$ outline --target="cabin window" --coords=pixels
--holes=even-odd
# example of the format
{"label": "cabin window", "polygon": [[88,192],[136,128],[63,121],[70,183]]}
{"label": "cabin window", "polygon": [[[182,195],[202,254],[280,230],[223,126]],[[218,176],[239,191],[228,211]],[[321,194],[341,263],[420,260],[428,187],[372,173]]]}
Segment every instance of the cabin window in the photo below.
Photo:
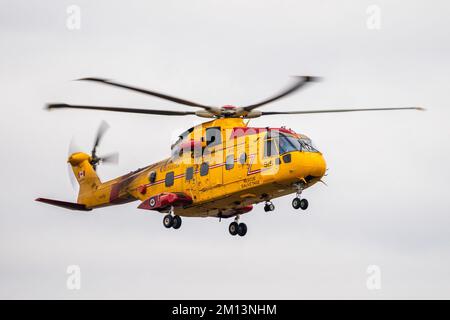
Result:
{"label": "cabin window", "polygon": [[188,181],[193,179],[194,172],[194,168],[192,167],[188,167],[186,170],[185,177],[187,182]]}
{"label": "cabin window", "polygon": [[247,159],[247,157],[246,153],[242,153],[239,158],[240,165],[241,164],[245,164]]}
{"label": "cabin window", "polygon": [[150,183],[154,183],[156,180],[156,173],[157,172],[153,171],[151,173],[150,171],[149,177],[149,181]]}
{"label": "cabin window", "polygon": [[207,175],[209,171],[209,164],[205,162],[206,163],[202,163],[200,169],[200,175],[203,176]]}
{"label": "cabin window", "polygon": [[226,161],[225,166],[226,170],[230,170],[234,168],[234,155],[229,155],[226,157]]}
{"label": "cabin window", "polygon": [[165,186],[168,187],[172,186],[174,183],[174,172],[172,171],[167,173],[166,172],[165,182]]}
{"label": "cabin window", "polygon": [[221,128],[219,127],[211,127],[206,129],[206,146],[209,147],[221,144],[222,143],[221,134]]}

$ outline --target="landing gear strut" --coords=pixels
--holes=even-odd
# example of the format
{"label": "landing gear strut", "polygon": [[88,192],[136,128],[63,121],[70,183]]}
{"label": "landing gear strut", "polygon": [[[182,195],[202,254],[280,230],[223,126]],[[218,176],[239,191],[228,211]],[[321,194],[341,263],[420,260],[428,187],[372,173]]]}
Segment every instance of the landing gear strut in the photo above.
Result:
{"label": "landing gear strut", "polygon": [[302,189],[301,186],[298,186],[296,198],[293,199],[292,204],[293,208],[295,209],[299,209],[306,210],[308,207],[308,203],[307,199],[301,198]]}
{"label": "landing gear strut", "polygon": [[163,219],[163,225],[167,228],[171,228],[178,229],[181,227],[182,221],[181,217],[177,215],[173,215],[174,213],[173,207],[172,209],[171,207],[169,214],[165,215]]}
{"label": "landing gear strut", "polygon": [[229,227],[229,233],[233,236],[237,235],[241,236],[241,237],[246,235],[247,231],[247,227],[245,223],[239,223],[239,216],[236,216],[235,221],[230,224]]}
{"label": "landing gear strut", "polygon": [[266,212],[273,211],[275,210],[275,206],[274,205],[271,201],[267,201],[264,206],[264,211]]}

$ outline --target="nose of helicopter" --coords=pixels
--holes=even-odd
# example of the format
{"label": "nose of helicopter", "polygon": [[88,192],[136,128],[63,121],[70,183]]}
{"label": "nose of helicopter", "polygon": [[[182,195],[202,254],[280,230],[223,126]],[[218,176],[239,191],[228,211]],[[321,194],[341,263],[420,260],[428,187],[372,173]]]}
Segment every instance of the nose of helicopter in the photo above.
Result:
{"label": "nose of helicopter", "polygon": [[295,172],[297,177],[303,178],[308,182],[314,179],[315,180],[321,179],[324,175],[326,171],[326,164],[325,160],[323,156],[320,152],[299,152],[297,155],[296,168]]}
{"label": "nose of helicopter", "polygon": [[325,160],[323,156],[320,152],[313,152],[315,153],[310,153],[311,160],[310,175],[316,177],[323,177],[326,171],[326,164]]}

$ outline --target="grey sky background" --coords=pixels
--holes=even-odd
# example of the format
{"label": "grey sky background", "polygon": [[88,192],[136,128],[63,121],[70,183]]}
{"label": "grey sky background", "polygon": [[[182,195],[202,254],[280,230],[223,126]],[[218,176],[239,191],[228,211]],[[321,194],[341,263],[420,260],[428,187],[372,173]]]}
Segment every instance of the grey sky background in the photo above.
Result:
{"label": "grey sky background", "polygon": [[[0,298],[150,298],[220,299],[243,298],[268,299],[331,298],[450,298],[449,116],[450,68],[450,4],[446,1],[338,1],[15,1],[0,0],[1,173],[0,212]],[[67,152],[72,136],[83,150],[89,151],[101,119],[112,125],[99,150],[103,152],[120,151],[120,166],[101,166],[98,173],[103,181],[169,156],[169,143],[182,131],[202,120],[194,117],[165,117],[80,111],[43,111],[45,102],[60,102],[184,110],[182,106],[118,89],[70,80],[95,75],[145,87],[208,104],[247,104],[261,100],[285,86],[291,75],[320,75],[324,80],[287,99],[265,106],[263,110],[292,110],[352,107],[425,106],[426,112],[415,111],[262,117],[251,121],[252,126],[287,126],[310,137],[324,154],[329,168],[328,187],[319,184],[303,192],[311,207],[304,213],[291,208],[292,195],[274,200],[276,212],[265,213],[261,205],[240,219],[250,228],[244,239],[228,235],[228,220],[184,218],[182,229],[176,231],[164,229],[161,214],[137,209],[139,202],[96,210],[91,214],[79,214],[34,202],[37,196],[73,201],[77,198],[67,176]],[[66,287],[66,266],[74,264],[81,267],[81,291],[69,291]],[[66,8],[73,3],[81,8],[81,30],[66,29]],[[368,265],[381,267],[381,290],[370,291],[366,287]],[[378,5],[381,10],[381,30],[369,30],[366,26],[368,5]]]}

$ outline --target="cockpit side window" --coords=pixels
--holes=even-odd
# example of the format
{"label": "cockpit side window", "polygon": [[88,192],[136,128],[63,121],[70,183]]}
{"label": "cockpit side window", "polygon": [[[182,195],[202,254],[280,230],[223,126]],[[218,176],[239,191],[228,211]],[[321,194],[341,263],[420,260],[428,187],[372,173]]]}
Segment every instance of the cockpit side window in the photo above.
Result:
{"label": "cockpit side window", "polygon": [[301,147],[300,143],[296,138],[282,134],[280,134],[280,138],[279,145],[280,154],[282,154],[294,151],[301,151]]}

